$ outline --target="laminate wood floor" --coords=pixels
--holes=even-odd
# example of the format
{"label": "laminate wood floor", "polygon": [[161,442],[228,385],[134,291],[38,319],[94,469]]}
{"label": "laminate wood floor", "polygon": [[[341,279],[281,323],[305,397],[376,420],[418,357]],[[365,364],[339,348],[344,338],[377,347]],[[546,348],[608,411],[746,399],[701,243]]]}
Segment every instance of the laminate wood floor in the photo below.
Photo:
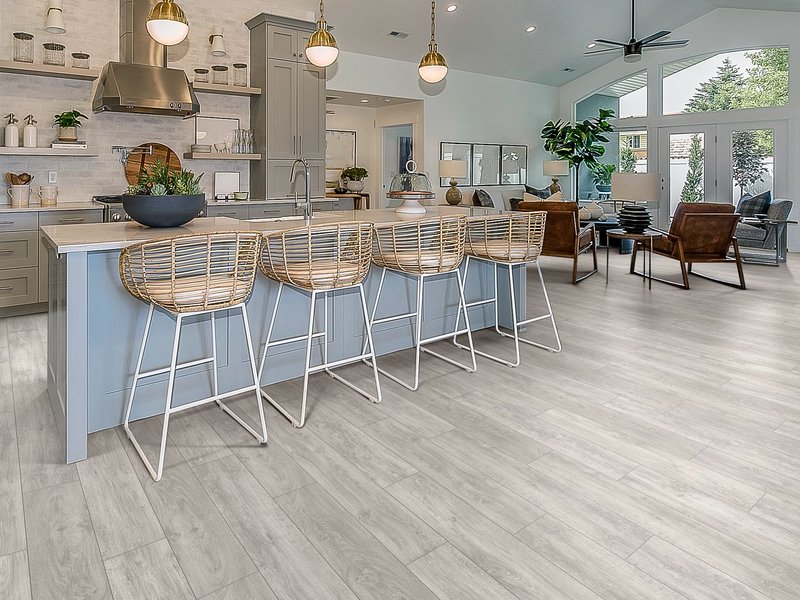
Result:
{"label": "laminate wood floor", "polygon": [[[211,405],[178,415],[172,423],[163,481],[153,483],[127,439],[118,429],[91,435],[89,460],[65,466],[45,390],[44,315],[0,319],[0,598],[7,600],[162,599],[299,600],[438,599],[635,600],[800,600],[800,282],[796,276],[798,255],[779,268],[746,266],[746,292],[695,278],[690,292],[655,283],[651,291],[627,271],[627,257],[613,254],[609,285],[602,271],[577,286],[569,285],[569,261],[545,260],[543,266],[565,348],[559,355],[524,346],[523,365],[515,370],[481,359],[474,375],[423,354],[422,388],[415,394],[384,379],[383,404],[371,404],[323,374],[314,376],[307,427],[297,431],[267,405],[270,444],[261,446],[230,418]],[[483,349],[510,357],[511,345],[490,332],[480,332],[474,339]],[[160,432],[159,418],[135,424],[145,446],[154,454]],[[531,272],[528,302],[530,315],[543,307],[537,277]],[[411,369],[414,357],[408,351],[382,359],[393,370]],[[361,365],[344,368],[354,381],[369,386],[370,370]],[[656,274],[679,278],[675,263],[655,259]],[[232,403],[252,419],[257,407],[250,395]],[[298,397],[297,382],[278,385],[275,395]],[[733,279],[735,270],[720,264],[709,271]],[[548,328],[537,324],[527,334],[546,337]],[[441,352],[459,354],[449,343],[440,343]]]}

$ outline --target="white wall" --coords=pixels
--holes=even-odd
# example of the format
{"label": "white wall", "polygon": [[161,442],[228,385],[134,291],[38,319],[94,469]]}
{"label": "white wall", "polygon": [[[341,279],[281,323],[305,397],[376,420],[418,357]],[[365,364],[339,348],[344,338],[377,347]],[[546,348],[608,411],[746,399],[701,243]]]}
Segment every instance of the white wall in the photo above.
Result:
{"label": "white wall", "polygon": [[356,131],[356,165],[367,169],[369,176],[366,181],[365,191],[369,193],[373,206],[379,190],[380,180],[380,165],[377,159],[377,152],[375,143],[376,135],[376,129],[375,125],[377,109],[368,107],[358,107],[338,105],[329,105],[329,109],[335,111],[335,114],[326,116],[326,129]]}
{"label": "white wall", "polygon": [[[420,81],[416,64],[388,59],[342,52],[335,66],[329,70],[328,87],[333,89],[424,100],[424,123],[422,136],[415,135],[415,156],[432,179],[439,202],[444,202],[446,189],[438,187],[438,162],[440,141],[448,141],[523,144],[528,146],[528,162],[531,184],[541,186],[548,181],[541,174],[541,163],[546,158],[539,135],[542,125],[558,113],[558,88],[502,78],[451,70],[442,84],[430,85]],[[393,108],[399,110],[408,105],[398,105]],[[420,148],[420,139],[424,140],[424,148]]]}
{"label": "white wall", "polygon": [[[787,177],[776,183],[775,196],[791,199],[795,202],[793,215],[796,220],[800,213],[800,169],[795,168],[800,158],[800,50],[797,33],[800,28],[800,13],[734,9],[717,9],[673,31],[673,39],[689,38],[691,43],[686,48],[645,52],[642,60],[635,64],[627,64],[620,58],[560,88],[560,113],[562,118],[571,119],[575,103],[609,84],[646,69],[650,85],[648,89],[648,113],[651,117],[624,119],[624,126],[647,128],[649,141],[649,171],[658,170],[658,127],[688,124],[697,125],[722,123],[782,120],[788,123],[788,148],[784,163],[788,165]],[[715,113],[702,113],[660,116],[660,66],[665,63],[702,54],[771,46],[789,47],[790,56],[790,89],[789,106],[769,109],[752,109]],[[790,249],[800,251],[800,228],[794,226],[789,229]]]}

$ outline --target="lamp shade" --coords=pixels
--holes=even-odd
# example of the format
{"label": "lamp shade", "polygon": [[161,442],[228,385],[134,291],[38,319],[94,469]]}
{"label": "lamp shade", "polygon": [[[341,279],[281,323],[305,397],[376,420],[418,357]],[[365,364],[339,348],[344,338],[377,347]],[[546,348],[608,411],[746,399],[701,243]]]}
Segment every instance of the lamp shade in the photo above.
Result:
{"label": "lamp shade", "polygon": [[559,177],[569,175],[569,161],[563,160],[547,160],[543,162],[543,175],[554,177],[552,176]]}
{"label": "lamp shade", "polygon": [[64,34],[66,31],[63,16],[63,10],[62,8],[63,0],[49,0],[46,18],[45,30],[50,33],[57,34]]}
{"label": "lamp shade", "polygon": [[439,171],[440,177],[447,178],[463,178],[467,176],[467,162],[462,160],[439,160]]}
{"label": "lamp shade", "polygon": [[612,190],[611,195],[614,200],[621,200],[647,202],[660,202],[661,198],[662,184],[662,175],[659,173],[612,173]]}

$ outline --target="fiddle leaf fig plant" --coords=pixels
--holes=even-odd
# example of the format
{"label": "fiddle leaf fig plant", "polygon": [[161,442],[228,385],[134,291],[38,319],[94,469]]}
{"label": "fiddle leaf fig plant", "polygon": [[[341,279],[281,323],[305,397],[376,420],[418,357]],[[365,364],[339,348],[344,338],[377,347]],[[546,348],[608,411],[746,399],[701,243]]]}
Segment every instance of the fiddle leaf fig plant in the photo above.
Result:
{"label": "fiddle leaf fig plant", "polygon": [[579,179],[580,167],[584,164],[591,169],[599,164],[597,159],[605,154],[604,144],[610,141],[605,134],[613,132],[614,128],[608,120],[615,118],[615,112],[610,109],[600,108],[598,116],[574,123],[564,122],[560,120],[547,122],[541,132],[545,150],[553,154],[560,159],[569,161],[571,167],[575,167],[575,178],[576,186]]}
{"label": "fiddle leaf fig plant", "polygon": [[607,163],[598,163],[590,168],[592,172],[592,177],[594,185],[602,185],[606,186],[611,184],[613,172],[616,172],[616,165]]}

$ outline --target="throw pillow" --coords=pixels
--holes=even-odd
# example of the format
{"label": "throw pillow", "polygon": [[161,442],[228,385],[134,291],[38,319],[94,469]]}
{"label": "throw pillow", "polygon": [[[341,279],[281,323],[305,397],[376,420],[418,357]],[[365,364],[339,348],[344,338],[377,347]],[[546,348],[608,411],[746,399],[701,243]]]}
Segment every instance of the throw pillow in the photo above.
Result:
{"label": "throw pillow", "polygon": [[490,194],[484,190],[480,189],[476,189],[473,194],[473,204],[476,206],[486,207],[490,208],[494,208],[494,203]]}
{"label": "throw pillow", "polygon": [[510,198],[509,200],[509,204],[511,208],[512,211],[517,211],[520,203],[524,200],[520,198]]}
{"label": "throw pillow", "polygon": [[523,201],[526,202],[537,202],[544,201],[544,199],[536,195],[535,195],[525,192],[523,195]]}
{"label": "throw pillow", "polygon": [[745,195],[738,203],[736,211],[743,217],[752,217],[758,214],[767,214],[771,201],[771,192],[769,190],[755,196]]}
{"label": "throw pillow", "polygon": [[559,202],[564,201],[563,192],[560,191],[546,198],[546,201],[557,202]]}
{"label": "throw pillow", "polygon": [[549,189],[550,188],[537,189],[531,186],[525,185],[525,192],[531,195],[537,196],[540,199],[547,199],[551,195]]}

